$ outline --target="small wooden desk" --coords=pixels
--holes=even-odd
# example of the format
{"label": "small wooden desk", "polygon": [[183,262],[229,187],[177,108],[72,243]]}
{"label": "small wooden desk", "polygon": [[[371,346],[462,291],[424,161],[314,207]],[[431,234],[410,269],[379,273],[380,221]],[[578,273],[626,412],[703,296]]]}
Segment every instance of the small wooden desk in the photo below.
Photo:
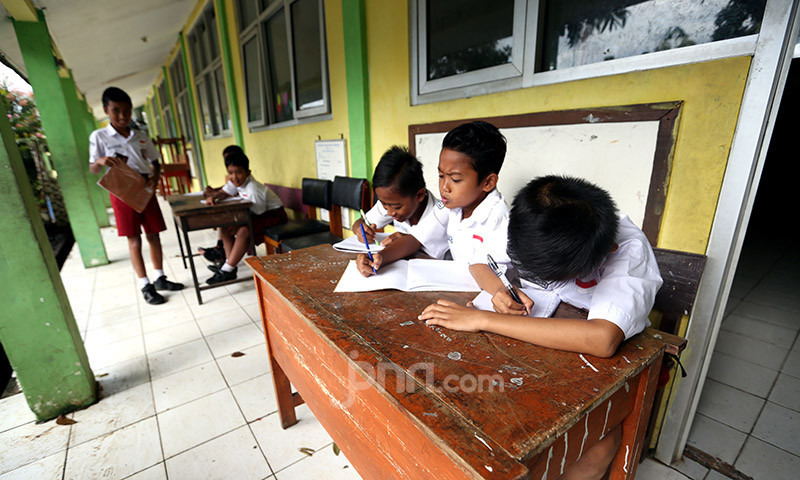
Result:
{"label": "small wooden desk", "polygon": [[613,462],[611,479],[634,479],[665,344],[650,330],[623,343],[615,356],[607,359],[548,349],[489,333],[464,333],[426,325],[416,318],[424,307],[442,297],[464,303],[475,294],[461,293],[380,291],[363,293],[333,293],[334,286],[352,255],[342,254],[325,245],[274,256],[248,258],[247,263],[253,268],[282,425],[285,429],[297,422],[293,408],[305,401],[363,478],[507,479],[554,478],[619,423],[623,426],[622,446]]}
{"label": "small wooden desk", "polygon": [[[168,196],[166,199],[171,208],[178,238],[179,246],[184,267],[186,268],[188,258],[198,302],[202,304],[201,290],[213,288],[243,281],[249,281],[248,276],[234,280],[213,285],[206,285],[200,286],[193,259],[196,255],[192,253],[188,232],[198,230],[235,225],[247,225],[250,231],[251,250],[255,252],[253,229],[249,209],[252,203],[245,200],[234,200],[212,205],[202,203],[204,196],[196,194],[179,194]],[[183,242],[180,238],[183,234]],[[184,241],[186,249],[184,253]]]}

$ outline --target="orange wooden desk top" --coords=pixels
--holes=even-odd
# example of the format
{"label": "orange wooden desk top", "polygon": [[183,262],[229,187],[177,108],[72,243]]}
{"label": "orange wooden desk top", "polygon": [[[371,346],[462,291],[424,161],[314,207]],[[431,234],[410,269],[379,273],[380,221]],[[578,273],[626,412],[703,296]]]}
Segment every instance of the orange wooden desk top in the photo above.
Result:
{"label": "orange wooden desk top", "polygon": [[[280,255],[247,259],[256,276],[269,350],[315,414],[330,407],[343,411],[359,426],[357,410],[371,413],[369,405],[361,405],[364,389],[374,389],[399,413],[368,429],[389,429],[392,436],[404,438],[410,427],[420,433],[395,445],[379,445],[380,434],[371,441],[379,455],[389,455],[388,464],[398,469],[404,458],[413,464],[410,470],[428,468],[435,456],[419,445],[429,442],[439,448],[464,472],[461,478],[537,478],[549,471],[552,479],[627,416],[638,431],[626,434],[623,422],[623,459],[614,459],[631,479],[641,449],[641,410],[647,410],[665,345],[648,331],[623,343],[615,356],[605,359],[544,348],[494,334],[458,332],[426,325],[416,317],[426,306],[441,297],[464,303],[476,294],[464,293],[382,291],[362,293],[333,293],[335,285],[353,255],[343,254],[326,245]],[[357,459],[364,453],[347,449],[348,431],[320,420],[361,474],[368,478],[378,475]],[[356,378],[342,379],[340,391],[324,375],[338,369],[358,372]],[[395,454],[380,449],[404,450]],[[443,474],[440,478],[460,478]]]}

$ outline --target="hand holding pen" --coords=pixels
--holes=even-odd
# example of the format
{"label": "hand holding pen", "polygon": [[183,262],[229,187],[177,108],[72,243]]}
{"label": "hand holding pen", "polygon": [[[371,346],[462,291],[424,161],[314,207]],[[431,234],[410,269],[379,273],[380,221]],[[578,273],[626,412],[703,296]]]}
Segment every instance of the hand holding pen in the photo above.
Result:
{"label": "hand holding pen", "polygon": [[[362,233],[362,237],[364,241],[369,259],[369,261],[374,263],[374,258],[371,252],[369,247],[369,243],[367,240],[366,234],[364,230],[364,225],[363,221],[360,225]],[[373,274],[377,274],[377,271],[374,266],[371,266]]]}
{"label": "hand holding pen", "polygon": [[497,264],[491,256],[487,255],[488,265],[494,273],[501,281],[505,287],[505,291],[499,291],[493,297],[492,301],[496,311],[503,313],[521,314],[528,315],[533,305],[532,300],[523,293],[518,293],[503,272],[501,272]]}
{"label": "hand holding pen", "polygon": [[369,223],[363,210],[361,209],[359,210],[361,217],[361,230],[362,234],[360,239],[365,242],[369,242],[370,243],[374,240],[376,246],[380,247],[381,243],[378,241],[374,225]]}

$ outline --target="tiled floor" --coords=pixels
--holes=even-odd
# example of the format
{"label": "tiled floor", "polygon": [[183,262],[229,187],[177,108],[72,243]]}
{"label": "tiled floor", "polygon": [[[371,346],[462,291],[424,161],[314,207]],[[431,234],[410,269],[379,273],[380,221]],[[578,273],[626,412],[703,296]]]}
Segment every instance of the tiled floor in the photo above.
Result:
{"label": "tiled floor", "polygon": [[[52,421],[36,426],[22,394],[0,399],[0,479],[224,479],[359,479],[343,455],[334,455],[331,439],[305,406],[298,408],[300,423],[287,430],[280,429],[253,285],[247,282],[203,292],[204,304],[198,306],[193,289],[167,293],[168,303],[158,306],[146,305],[137,291],[125,241],[118,238],[114,229],[102,230],[111,265],[84,270],[75,248],[61,272],[94,372],[102,389],[100,403],[69,415],[77,423],[61,426]],[[800,349],[796,338],[800,325],[800,296],[794,284],[785,282],[800,265],[800,251],[788,245],[749,247],[744,257],[689,443],[732,464],[755,478],[796,478],[800,467]],[[719,479],[724,477],[687,459],[669,468],[648,458],[639,468],[637,480]],[[177,240],[171,228],[161,236],[168,257],[164,268],[170,278],[190,285],[190,275],[175,255]],[[213,231],[192,233],[194,246],[214,244]],[[240,276],[248,276],[248,270],[240,265]]]}

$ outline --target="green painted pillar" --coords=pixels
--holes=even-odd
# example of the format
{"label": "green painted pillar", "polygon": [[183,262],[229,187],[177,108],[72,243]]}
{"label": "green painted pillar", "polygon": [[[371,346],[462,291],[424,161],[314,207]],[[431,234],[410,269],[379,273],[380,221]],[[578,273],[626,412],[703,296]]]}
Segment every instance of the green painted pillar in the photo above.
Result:
{"label": "green painted pillar", "polygon": [[197,112],[194,94],[194,82],[189,80],[193,78],[191,72],[188,57],[188,52],[186,48],[184,35],[182,31],[179,35],[180,49],[185,78],[187,79],[187,93],[189,98],[191,126],[189,128],[193,128],[193,137],[194,139],[193,146],[201,182],[201,188],[205,188],[208,185],[202,151],[200,130],[197,119]]}
{"label": "green painted pillar", "polygon": [[365,8],[365,0],[342,0],[344,41],[347,94],[348,116],[350,143],[351,176],[371,179],[373,172],[371,157],[371,139],[369,89],[369,77],[368,73]]}
{"label": "green painted pillar", "polygon": [[225,74],[227,95],[229,103],[232,127],[235,143],[244,149],[243,134],[241,123],[241,118],[234,72],[230,39],[228,26],[226,4],[225,0],[215,0],[215,6],[220,43],[223,68]]}
{"label": "green painted pillar", "polygon": [[88,167],[89,153],[89,135],[92,131],[87,131],[83,114],[83,109],[78,98],[76,87],[70,72],[68,75],[59,77],[63,91],[70,122],[78,150],[78,158],[84,160],[84,166],[83,171],[98,226],[105,227],[111,226],[103,197],[108,197],[108,193],[96,184],[102,175],[91,174]]}
{"label": "green painted pillar", "polygon": [[0,317],[0,340],[19,381],[28,404],[38,420],[43,421],[94,403],[97,395],[96,383],[60,277],[55,258],[51,248],[7,118],[0,115],[0,202],[3,206],[3,220],[0,224],[0,281],[4,287],[0,291],[0,302],[3,306],[3,313]]}
{"label": "green painted pillar", "polygon": [[52,160],[58,173],[58,180],[64,199],[72,230],[80,251],[84,266],[90,267],[109,263],[92,204],[84,173],[88,160],[79,156],[77,143],[72,129],[67,127],[71,123],[52,48],[52,44],[43,13],[39,11],[39,22],[12,21],[25,64],[28,77],[33,89]]}

